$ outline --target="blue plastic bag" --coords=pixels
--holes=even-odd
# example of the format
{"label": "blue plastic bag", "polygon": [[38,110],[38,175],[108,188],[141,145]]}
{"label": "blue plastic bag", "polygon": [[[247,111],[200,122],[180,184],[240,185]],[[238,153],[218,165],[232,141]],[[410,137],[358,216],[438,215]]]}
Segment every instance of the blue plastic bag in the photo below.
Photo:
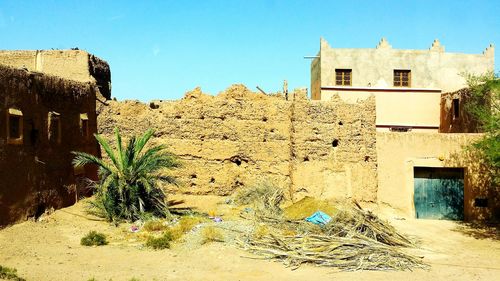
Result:
{"label": "blue plastic bag", "polygon": [[331,217],[325,213],[321,211],[318,211],[314,213],[314,214],[307,218],[305,220],[314,224],[319,225],[325,225],[329,222],[331,221]]}

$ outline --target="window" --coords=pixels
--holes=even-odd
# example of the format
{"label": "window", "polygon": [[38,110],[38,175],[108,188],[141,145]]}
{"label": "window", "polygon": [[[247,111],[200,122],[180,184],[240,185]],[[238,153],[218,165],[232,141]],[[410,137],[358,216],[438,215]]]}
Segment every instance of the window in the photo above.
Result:
{"label": "window", "polygon": [[410,87],[411,85],[411,71],[409,70],[394,70],[394,86],[397,87]]}
{"label": "window", "polygon": [[89,135],[89,123],[88,116],[85,112],[84,114],[80,114],[80,128],[81,134],[84,139],[87,139]]}
{"label": "window", "polygon": [[49,112],[48,125],[48,132],[49,140],[56,143],[61,143],[61,121],[60,114],[56,112]]}
{"label": "window", "polygon": [[352,70],[350,69],[337,69],[335,70],[336,78],[336,85],[347,86],[351,86],[352,78]]}
{"label": "window", "polygon": [[10,109],[8,110],[7,115],[7,143],[10,144],[22,144],[23,142],[23,115],[21,111],[16,109]]}
{"label": "window", "polygon": [[453,113],[453,119],[458,119],[460,117],[460,113],[459,100],[460,99],[457,98],[453,99],[452,107]]}

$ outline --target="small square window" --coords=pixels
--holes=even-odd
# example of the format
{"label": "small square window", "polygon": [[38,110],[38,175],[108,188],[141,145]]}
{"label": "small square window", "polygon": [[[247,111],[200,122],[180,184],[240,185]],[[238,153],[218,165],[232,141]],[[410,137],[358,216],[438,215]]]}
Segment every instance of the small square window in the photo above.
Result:
{"label": "small square window", "polygon": [[394,70],[394,78],[393,85],[396,87],[410,87],[411,85],[411,71],[409,70]]}
{"label": "small square window", "polygon": [[48,125],[48,130],[49,140],[56,143],[61,143],[61,121],[60,114],[56,112],[49,112]]}
{"label": "small square window", "polygon": [[85,112],[84,114],[80,114],[80,131],[83,138],[87,139],[89,136],[89,121],[88,116]]}
{"label": "small square window", "polygon": [[335,72],[335,77],[336,85],[343,86],[351,86],[352,84],[352,69],[336,69]]}
{"label": "small square window", "polygon": [[21,111],[17,109],[12,109],[12,108],[7,111],[7,143],[10,144],[22,144],[23,142],[23,115]]}

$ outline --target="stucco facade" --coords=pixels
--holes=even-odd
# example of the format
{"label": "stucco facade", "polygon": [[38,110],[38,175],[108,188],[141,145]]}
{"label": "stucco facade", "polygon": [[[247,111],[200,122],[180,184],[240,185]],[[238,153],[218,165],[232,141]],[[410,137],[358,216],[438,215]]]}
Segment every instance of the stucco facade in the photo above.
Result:
{"label": "stucco facade", "polygon": [[[415,217],[414,192],[414,167],[446,168],[460,168],[464,170],[464,220],[488,220],[500,217],[500,194],[494,187],[490,185],[491,181],[487,167],[481,164],[481,160],[469,150],[463,148],[482,137],[481,134],[444,134],[410,133],[377,132],[378,186],[378,201],[400,210],[409,217]],[[476,206],[475,202],[476,198],[489,200],[487,206]]]}
{"label": "stucco facade", "polygon": [[[361,100],[372,94],[377,98],[377,131],[387,131],[394,127],[407,127],[417,131],[428,132],[438,132],[440,124],[440,97],[442,93],[456,91],[467,86],[462,73],[483,74],[494,70],[494,48],[491,44],[482,54],[462,54],[445,52],[445,48],[436,39],[428,50],[407,50],[395,49],[383,38],[374,49],[350,49],[332,48],[325,39],[321,39],[319,52],[311,65],[311,99],[316,100],[329,100],[332,96],[337,95],[347,101]],[[350,70],[349,85],[340,85],[336,79],[336,72],[340,70]],[[395,86],[396,80],[396,71],[407,71],[409,76],[407,86]]]}
{"label": "stucco facade", "polygon": [[325,101],[339,98],[348,103],[355,103],[374,96],[376,101],[376,116],[377,178],[378,182],[377,201],[399,209],[409,217],[416,217],[415,185],[416,169],[423,168],[439,171],[448,168],[463,171],[463,217],[467,220],[500,218],[500,202],[497,189],[490,184],[491,180],[487,169],[476,156],[466,150],[466,146],[479,139],[482,134],[463,134],[479,132],[478,125],[465,110],[463,104],[467,98],[465,73],[479,75],[494,71],[494,49],[493,44],[486,48],[482,54],[469,54],[447,53],[439,41],[435,40],[429,50],[403,50],[395,49],[383,38],[374,49],[343,49],[333,48],[322,38],[319,52],[311,64],[311,99]]}

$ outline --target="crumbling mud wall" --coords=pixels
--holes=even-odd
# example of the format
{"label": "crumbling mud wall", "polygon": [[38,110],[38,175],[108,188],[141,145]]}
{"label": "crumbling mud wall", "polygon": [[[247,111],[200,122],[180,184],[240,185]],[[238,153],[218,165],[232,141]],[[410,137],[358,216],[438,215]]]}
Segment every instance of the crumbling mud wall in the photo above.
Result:
{"label": "crumbling mud wall", "polygon": [[0,226],[5,225],[31,217],[36,217],[53,208],[57,209],[74,203],[80,191],[78,181],[85,177],[96,179],[96,169],[91,167],[75,171],[71,163],[73,156],[70,151],[84,151],[99,156],[98,145],[92,136],[97,130],[95,107],[95,85],[91,83],[82,83],[42,74],[0,65]]}
{"label": "crumbling mud wall", "polygon": [[170,186],[170,191],[194,194],[207,194],[228,195],[242,187],[267,182],[282,187],[291,198],[298,199],[304,196],[351,197],[363,200],[376,200],[375,104],[373,98],[358,104],[347,104],[338,99],[328,102],[312,102],[306,99],[306,91],[295,91],[288,101],[280,95],[266,95],[252,92],[241,85],[234,85],[216,96],[203,94],[199,88],[187,93],[183,99],[176,101],[153,101],[149,105],[134,101],[117,102],[110,100],[108,106],[100,105],[98,118],[99,132],[112,140],[115,125],[126,136],[143,133],[148,127],[156,130],[156,142],[167,144],[170,150],[179,156],[184,166],[173,173],[179,180],[179,186]]}
{"label": "crumbling mud wall", "polygon": [[98,88],[97,94],[102,96],[107,99],[111,99],[111,75],[110,68],[107,62],[83,50],[0,50],[0,64],[11,66],[17,68],[21,68],[35,72],[39,72],[77,81],[80,82],[94,82]]}
{"label": "crumbling mud wall", "polygon": [[480,124],[477,120],[467,109],[467,104],[470,100],[471,93],[469,88],[464,88],[455,92],[445,93],[441,94],[440,113],[440,124],[439,133],[475,133],[482,132]]}

